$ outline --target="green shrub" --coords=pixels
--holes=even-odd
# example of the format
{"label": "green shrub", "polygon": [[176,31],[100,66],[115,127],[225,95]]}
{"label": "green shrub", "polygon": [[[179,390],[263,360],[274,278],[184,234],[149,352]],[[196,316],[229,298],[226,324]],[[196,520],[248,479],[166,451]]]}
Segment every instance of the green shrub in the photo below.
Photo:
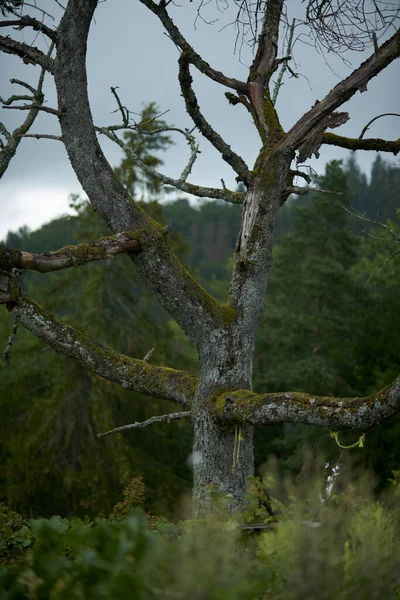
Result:
{"label": "green shrub", "polygon": [[[78,519],[69,520],[58,517],[26,522],[12,514],[18,527],[8,525],[8,539],[26,526],[33,541],[25,560],[0,570],[0,600],[19,599],[74,599],[145,600],[151,599],[230,600],[393,600],[400,598],[400,575],[399,512],[395,485],[394,495],[378,502],[371,496],[362,480],[344,479],[329,499],[318,493],[325,485],[308,478],[306,488],[297,480],[295,485],[268,477],[250,480],[247,508],[239,519],[225,516],[206,520],[191,520],[175,525],[153,517],[148,520],[140,509],[131,510],[137,499],[144,498],[137,480],[124,491],[125,499],[111,520],[82,521]],[[243,521],[260,523],[272,528],[254,534],[239,526]],[[273,498],[276,492],[282,500],[278,501]]]}
{"label": "green shrub", "polygon": [[35,536],[32,529],[22,516],[11,510],[2,503],[0,503],[0,565],[7,566],[20,564],[25,558],[27,553],[31,548],[35,541]]}

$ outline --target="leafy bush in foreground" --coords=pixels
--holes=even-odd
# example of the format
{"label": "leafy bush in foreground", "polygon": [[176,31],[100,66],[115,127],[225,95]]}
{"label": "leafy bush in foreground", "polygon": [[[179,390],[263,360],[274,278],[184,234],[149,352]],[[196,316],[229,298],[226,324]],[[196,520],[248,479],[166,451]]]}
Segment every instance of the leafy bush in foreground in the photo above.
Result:
{"label": "leafy bush in foreground", "polygon": [[[26,557],[26,561],[13,568],[0,570],[0,600],[25,598],[38,599],[130,599],[257,600],[351,600],[400,599],[400,545],[396,542],[399,538],[398,476],[394,472],[392,493],[380,501],[373,500],[359,482],[351,481],[342,485],[327,501],[318,494],[316,484],[308,480],[308,492],[281,482],[275,483],[271,477],[251,482],[249,497],[266,505],[259,510],[249,507],[241,519],[249,521],[249,516],[256,514],[259,522],[271,528],[256,534],[240,527],[238,521],[223,515],[206,521],[186,521],[176,525],[158,521],[152,516],[149,521],[138,508],[124,518],[125,510],[120,511],[117,519],[109,521],[99,519],[94,522],[56,518],[27,522],[33,538],[38,540]],[[141,488],[138,482],[132,484],[131,496],[139,501]],[[283,500],[278,503],[271,495],[278,490]],[[279,508],[278,514],[268,515],[270,507]],[[129,485],[123,502],[129,503]],[[270,489],[260,490],[266,482]]]}

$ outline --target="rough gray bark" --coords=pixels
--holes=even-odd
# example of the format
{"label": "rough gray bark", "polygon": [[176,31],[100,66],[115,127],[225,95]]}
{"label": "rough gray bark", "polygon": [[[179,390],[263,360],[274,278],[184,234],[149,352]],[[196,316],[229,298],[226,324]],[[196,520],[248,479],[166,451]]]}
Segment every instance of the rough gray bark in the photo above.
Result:
{"label": "rough gray bark", "polygon": [[[247,186],[245,196],[222,189],[202,188],[186,181],[196,156],[196,148],[193,144],[191,157],[179,181],[160,174],[161,181],[194,194],[243,203],[242,223],[237,242],[229,298],[225,305],[219,304],[192,278],[172,252],[166,231],[151,220],[129,195],[112,170],[97,140],[97,133],[104,134],[124,148],[117,131],[130,128],[128,124],[99,129],[93,123],[87,91],[86,52],[88,34],[98,0],[69,0],[57,30],[41,29],[57,46],[54,60],[40,51],[7,37],[0,37],[0,51],[13,54],[54,74],[58,98],[58,110],[46,109],[58,118],[62,133],[57,139],[64,143],[71,164],[91,203],[115,236],[88,246],[64,249],[46,256],[2,249],[0,253],[0,301],[11,313],[14,319],[61,353],[77,361],[89,370],[133,390],[167,399],[189,407],[194,431],[193,461],[195,515],[201,516],[211,511],[213,490],[229,496],[233,510],[239,508],[246,490],[246,477],[253,473],[253,426],[284,422],[306,423],[334,428],[366,429],[400,410],[400,379],[368,398],[321,398],[289,392],[258,394],[252,391],[252,363],[257,331],[270,271],[275,221],[278,210],[293,188],[304,192],[311,188],[294,188],[293,160],[317,153],[321,144],[398,152],[400,141],[353,139],[325,132],[327,128],[338,127],[348,119],[347,113],[336,112],[339,107],[400,55],[399,30],[365,62],[317,103],[287,133],[283,129],[271,98],[270,80],[279,65],[291,57],[278,57],[280,24],[285,0],[270,0],[266,3],[255,57],[246,83],[219,72],[203,60],[188,43],[172,20],[166,1],[140,0],[161,21],[169,35],[181,52],[179,81],[188,112],[202,135],[216,148]],[[145,282],[197,347],[201,365],[200,377],[123,356],[102,347],[47,313],[21,292],[18,281],[19,270],[25,268],[49,271],[115,255],[127,251]],[[254,166],[250,169],[203,117],[193,88],[189,64],[214,81],[235,91],[226,95],[232,105],[241,104],[248,110],[258,131],[262,146]],[[18,135],[26,135],[39,107],[34,106]],[[3,145],[0,162],[6,168],[15,152],[7,153]],[[38,29],[37,21],[24,18],[19,25]]]}

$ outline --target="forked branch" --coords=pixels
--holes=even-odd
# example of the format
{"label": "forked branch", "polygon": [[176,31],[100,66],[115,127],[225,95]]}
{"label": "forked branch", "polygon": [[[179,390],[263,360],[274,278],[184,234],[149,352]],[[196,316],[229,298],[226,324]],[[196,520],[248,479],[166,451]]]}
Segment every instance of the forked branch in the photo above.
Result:
{"label": "forked branch", "polygon": [[[15,129],[11,134],[1,122],[0,124],[0,135],[4,136],[6,143],[1,143],[0,158],[0,179],[3,176],[16,152],[21,140],[31,128],[41,108],[43,108],[44,96],[42,91],[45,73],[45,69],[42,68],[39,78],[38,84],[36,89],[25,82],[15,79],[11,79],[11,83],[27,88],[31,95],[13,95],[7,99],[0,98],[0,100],[5,107],[12,107],[13,103],[20,100],[29,100],[33,103],[30,106],[28,114],[21,126]],[[50,57],[54,46],[52,43],[47,56]]]}

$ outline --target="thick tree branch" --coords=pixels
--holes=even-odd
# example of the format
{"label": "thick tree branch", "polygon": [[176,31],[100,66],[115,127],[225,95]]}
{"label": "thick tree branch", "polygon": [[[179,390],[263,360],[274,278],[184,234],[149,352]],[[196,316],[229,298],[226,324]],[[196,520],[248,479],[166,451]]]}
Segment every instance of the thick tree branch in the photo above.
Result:
{"label": "thick tree branch", "polygon": [[400,376],[392,384],[370,396],[361,398],[344,398],[320,397],[298,392],[274,393],[261,395],[245,390],[224,393],[215,400],[214,416],[222,417],[228,421],[248,423],[255,425],[267,425],[279,423],[298,423],[332,428],[333,430],[350,429],[366,431],[367,429],[400,412]]}
{"label": "thick tree branch", "polygon": [[39,65],[49,72],[54,74],[54,60],[45,54],[37,48],[33,47],[21,42],[18,42],[9,37],[0,36],[0,51],[18,56],[23,59],[23,62],[27,64],[34,64]]}
{"label": "thick tree branch", "polygon": [[179,59],[179,81],[187,112],[204,137],[219,151],[223,158],[232,168],[238,175],[238,180],[245,182],[248,186],[251,182],[251,174],[244,160],[234,152],[231,148],[223,139],[211,126],[201,113],[196,96],[193,90],[192,85],[193,80],[191,76],[189,66],[190,62],[188,52],[183,52]]}
{"label": "thick tree branch", "polygon": [[[303,145],[308,144],[307,151],[309,155],[317,152],[321,143],[326,140],[326,133],[324,139],[324,130],[330,127],[335,127],[345,122],[344,113],[342,118],[335,118],[335,110],[346,102],[358,91],[365,91],[369,81],[387,67],[394,60],[400,56],[400,29],[392,37],[379,48],[378,52],[373,54],[357,69],[333,88],[322,101],[318,102],[306,113],[300,119],[285,136],[279,146],[295,150]],[[362,147],[360,140],[360,148]]]}
{"label": "thick tree branch", "polygon": [[170,413],[164,415],[158,416],[154,416],[150,418],[143,422],[137,422],[117,427],[111,430],[102,433],[98,433],[97,436],[99,438],[109,435],[116,434],[122,431],[133,429],[144,428],[155,423],[165,422],[170,423],[171,421],[178,420],[191,417],[191,411],[184,411],[186,412]]}
{"label": "thick tree branch", "polygon": [[397,140],[386,140],[378,138],[351,138],[334,134],[330,132],[325,132],[322,138],[322,143],[324,144],[336,146],[352,150],[364,150],[384,152],[389,152],[395,155],[400,151],[400,138]]}
{"label": "thick tree branch", "polygon": [[95,242],[76,246],[67,246],[55,252],[47,252],[43,254],[36,254],[15,250],[11,250],[0,245],[0,270],[11,270],[12,268],[34,270],[42,273],[51,272],[85,264],[93,261],[113,258],[116,255],[124,253],[138,253],[141,248],[139,240],[134,238],[128,232],[111,237],[102,239]]}
{"label": "thick tree branch", "polygon": [[114,233],[125,231],[140,231],[140,240],[143,251],[134,257],[135,265],[147,284],[155,293],[166,310],[171,314],[197,347],[205,343],[214,328],[223,321],[224,309],[192,278],[172,252],[167,237],[162,231],[131,198],[112,170],[99,145],[93,123],[87,92],[86,53],[89,28],[98,0],[70,0],[58,28],[58,49],[54,72],[60,113],[60,125],[65,146],[73,168],[90,201],[101,217]]}
{"label": "thick tree branch", "polygon": [[221,72],[214,69],[196,53],[192,46],[188,43],[174,23],[167,11],[166,6],[166,2],[162,1],[157,4],[152,0],[140,0],[149,10],[158,16],[169,36],[174,43],[182,52],[186,52],[190,62],[202,73],[214,81],[242,93],[247,93],[248,89],[247,83],[228,77]]}
{"label": "thick tree branch", "polygon": [[[116,353],[88,339],[78,331],[60,322],[52,315],[44,311],[29,297],[22,295],[17,298],[14,293],[11,313],[15,321],[19,322],[36,336],[42,339],[56,351],[74,360],[89,370],[111,381],[117,382],[125,388],[147,395],[173,401],[189,407],[197,385],[198,378],[188,373],[154,365]],[[0,296],[0,302],[5,303],[4,299]]]}

